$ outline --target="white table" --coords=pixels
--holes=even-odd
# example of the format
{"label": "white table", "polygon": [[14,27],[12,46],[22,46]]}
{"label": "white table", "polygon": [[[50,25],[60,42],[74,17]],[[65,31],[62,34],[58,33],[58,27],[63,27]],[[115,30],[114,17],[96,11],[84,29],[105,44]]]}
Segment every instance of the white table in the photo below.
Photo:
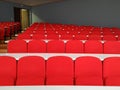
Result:
{"label": "white table", "polygon": [[0,86],[0,90],[120,90],[120,87],[118,86],[119,87],[115,86]]}
{"label": "white table", "polygon": [[18,60],[20,58],[24,56],[40,56],[44,58],[46,61],[49,57],[56,56],[66,56],[71,57],[74,61],[77,57],[86,56],[92,56],[97,57],[101,60],[103,60],[108,57],[120,57],[120,54],[93,54],[79,53],[80,54],[76,53],[0,53],[0,56],[10,56],[14,57]]}

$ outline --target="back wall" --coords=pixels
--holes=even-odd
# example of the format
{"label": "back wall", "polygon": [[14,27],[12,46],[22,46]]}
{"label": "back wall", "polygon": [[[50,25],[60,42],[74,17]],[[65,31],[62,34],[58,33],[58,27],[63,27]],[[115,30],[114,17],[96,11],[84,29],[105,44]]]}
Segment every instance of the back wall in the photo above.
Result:
{"label": "back wall", "polygon": [[14,21],[14,7],[16,7],[28,9],[29,9],[30,11],[31,7],[19,4],[13,3],[8,2],[0,1],[0,22],[3,21]]}
{"label": "back wall", "polygon": [[65,1],[57,3],[58,2],[45,5],[34,7],[32,9],[32,22],[38,22],[36,21],[43,22],[58,23],[69,24],[86,25],[103,26],[116,27],[120,27],[120,0],[65,0]]}

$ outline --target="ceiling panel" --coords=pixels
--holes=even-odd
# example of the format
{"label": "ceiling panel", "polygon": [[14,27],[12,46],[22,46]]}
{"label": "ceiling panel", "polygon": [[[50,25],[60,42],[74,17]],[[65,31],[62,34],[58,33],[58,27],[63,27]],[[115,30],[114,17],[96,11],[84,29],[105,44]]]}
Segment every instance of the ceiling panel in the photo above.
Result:
{"label": "ceiling panel", "polygon": [[65,1],[63,0],[1,0],[4,1],[10,2],[17,3],[29,6],[36,6],[49,3],[61,1]]}

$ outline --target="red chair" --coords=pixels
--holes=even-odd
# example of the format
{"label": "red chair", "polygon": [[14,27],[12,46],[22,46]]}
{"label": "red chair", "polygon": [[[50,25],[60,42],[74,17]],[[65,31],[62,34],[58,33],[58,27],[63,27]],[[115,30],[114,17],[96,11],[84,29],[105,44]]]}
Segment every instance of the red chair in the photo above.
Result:
{"label": "red chair", "polygon": [[73,75],[74,68],[72,59],[70,57],[62,56],[54,56],[56,57],[52,57],[48,58],[47,62],[46,77],[46,85],[73,85],[73,83],[74,73]]}
{"label": "red chair", "polygon": [[53,34],[48,34],[47,37],[47,39],[55,40],[59,40],[59,35]]}
{"label": "red chair", "polygon": [[46,51],[46,43],[43,41],[37,40],[33,40],[29,42],[28,45],[28,53],[45,53]]}
{"label": "red chair", "polygon": [[12,57],[8,56],[0,56],[0,86],[14,86],[16,81],[16,59]]}
{"label": "red chair", "polygon": [[84,47],[82,41],[78,40],[69,40],[71,41],[67,41],[66,46],[66,53],[83,53],[84,51]]}
{"label": "red chair", "polygon": [[73,35],[69,34],[62,34],[60,38],[60,39],[65,40],[72,40],[73,39]]}
{"label": "red chair", "polygon": [[27,45],[26,41],[22,40],[11,40],[10,42],[9,40],[8,47],[7,51],[8,49],[8,53],[27,53]]}
{"label": "red chair", "polygon": [[115,36],[113,35],[104,35],[103,38],[103,40],[106,40],[109,41],[107,40],[112,41],[116,41],[117,40]]}
{"label": "red chair", "polygon": [[94,40],[89,40],[85,42],[85,53],[103,53],[103,45],[100,41]]}
{"label": "red chair", "polygon": [[90,35],[88,38],[88,40],[102,40],[102,39],[101,35]]}
{"label": "red chair", "polygon": [[33,34],[32,39],[38,39],[36,40],[46,39],[46,38],[45,34]]}
{"label": "red chair", "polygon": [[95,86],[102,86],[103,85],[102,74],[102,62],[97,58],[95,57],[85,56],[83,57],[78,57],[75,61],[75,84],[78,85],[89,85],[92,86],[90,85]]}
{"label": "red chair", "polygon": [[106,41],[104,44],[104,53],[111,54],[120,54],[120,42],[118,41]]}
{"label": "red chair", "polygon": [[44,83],[45,79],[45,61],[42,57],[36,56],[25,56],[27,57],[23,57],[19,59],[18,64],[17,79],[16,85],[44,85],[45,81]]}
{"label": "red chair", "polygon": [[19,34],[16,39],[31,39],[31,35],[29,34]]}
{"label": "red chair", "polygon": [[50,53],[65,53],[65,45],[63,41],[59,40],[51,40],[53,41],[49,41],[47,44],[47,52]]}
{"label": "red chair", "polygon": [[88,39],[87,35],[86,35],[78,34],[80,35],[75,35],[74,38],[76,40],[88,40]]}
{"label": "red chair", "polygon": [[120,86],[120,57],[111,57],[104,59],[103,64],[103,73],[106,87],[107,86]]}

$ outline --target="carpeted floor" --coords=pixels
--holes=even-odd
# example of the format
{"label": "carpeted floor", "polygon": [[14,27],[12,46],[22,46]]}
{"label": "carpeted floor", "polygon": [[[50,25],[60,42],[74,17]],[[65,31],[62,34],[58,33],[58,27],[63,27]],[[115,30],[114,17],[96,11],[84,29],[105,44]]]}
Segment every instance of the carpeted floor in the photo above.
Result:
{"label": "carpeted floor", "polygon": [[3,43],[0,43],[0,53],[7,53],[7,44]]}
{"label": "carpeted floor", "polygon": [[[6,41],[0,41],[0,53],[7,53],[7,43],[4,42]],[[17,37],[13,36],[12,39],[15,39]],[[9,39],[8,38],[8,40],[9,40]]]}

